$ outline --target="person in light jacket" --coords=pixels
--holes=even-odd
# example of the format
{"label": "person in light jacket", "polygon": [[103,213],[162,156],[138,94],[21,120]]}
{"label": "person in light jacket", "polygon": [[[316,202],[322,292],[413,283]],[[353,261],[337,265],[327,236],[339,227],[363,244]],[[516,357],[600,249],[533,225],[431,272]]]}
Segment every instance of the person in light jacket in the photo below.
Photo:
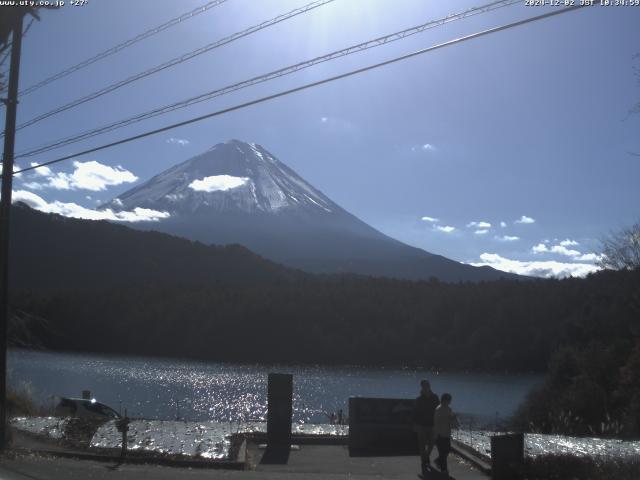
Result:
{"label": "person in light jacket", "polygon": [[448,473],[447,457],[451,449],[451,429],[459,427],[457,419],[450,407],[452,396],[448,393],[444,393],[441,397],[440,405],[435,409],[434,420],[434,434],[436,447],[438,451],[438,457],[434,460],[441,472]]}

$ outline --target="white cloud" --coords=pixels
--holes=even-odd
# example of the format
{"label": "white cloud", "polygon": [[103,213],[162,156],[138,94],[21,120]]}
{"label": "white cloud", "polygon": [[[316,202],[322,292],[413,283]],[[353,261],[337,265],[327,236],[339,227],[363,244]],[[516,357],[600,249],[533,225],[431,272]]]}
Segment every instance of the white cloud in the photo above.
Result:
{"label": "white cloud", "polygon": [[468,229],[469,228],[473,228],[486,229],[491,228],[491,223],[485,221],[481,221],[475,222],[477,221],[473,221],[467,224]]}
{"label": "white cloud", "polygon": [[439,221],[439,219],[432,217],[427,216],[423,216],[421,219],[422,221],[434,223]]}
{"label": "white cloud", "polygon": [[576,246],[580,244],[577,241],[569,239],[566,239],[560,242],[561,247],[562,246],[567,247],[572,246]]}
{"label": "white cloud", "polygon": [[601,260],[603,255],[599,255],[595,253],[586,253],[588,254],[583,254],[580,256],[576,258],[576,260],[583,261],[587,261],[596,262]]}
{"label": "white cloud", "polygon": [[581,255],[580,251],[569,249],[562,245],[555,245],[550,248],[544,243],[540,243],[531,248],[534,254],[545,253],[554,253],[570,257],[577,257]]}
{"label": "white cloud", "polygon": [[19,202],[23,202],[35,209],[48,212],[49,205],[46,201],[34,193],[23,190],[12,191],[12,203]]}
{"label": "white cloud", "polygon": [[132,183],[138,180],[137,176],[120,166],[114,167],[102,164],[96,161],[81,162],[75,161],[73,165],[75,169],[72,173],[67,173],[63,172],[53,173],[49,168],[43,167],[35,171],[43,170],[37,174],[47,179],[47,183],[32,182],[23,184],[27,188],[37,190],[48,188],[59,190],[75,190],[80,189],[94,191],[103,191],[109,186],[114,186],[126,183]]}
{"label": "white cloud", "polygon": [[507,223],[503,221],[500,222],[500,226],[501,228],[505,228],[507,227]]}
{"label": "white cloud", "polygon": [[199,180],[195,180],[189,184],[189,188],[195,191],[211,192],[218,191],[227,191],[244,185],[249,181],[249,177],[238,177],[227,175],[218,175],[216,176],[209,176]]}
{"label": "white cloud", "polygon": [[583,277],[591,273],[595,272],[600,269],[593,264],[579,263],[566,263],[554,261],[523,261],[508,259],[497,254],[488,253],[484,253],[480,256],[481,262],[471,263],[471,265],[478,266],[490,266],[502,271],[523,275],[547,278],[561,278],[573,276],[576,277]]}
{"label": "white cloud", "polygon": [[532,247],[532,252],[536,254],[541,253],[546,253],[550,251],[544,243],[540,243]]}
{"label": "white cloud", "polygon": [[437,148],[434,144],[428,143],[422,143],[424,144],[419,144],[411,146],[410,150],[413,152],[418,152],[429,153],[434,152],[438,149]]}
{"label": "white cloud", "polygon": [[41,186],[38,188],[43,188],[47,187],[59,190],[71,190],[71,185],[69,180],[70,176],[65,173],[59,173],[54,176],[50,178],[48,184],[38,184]]}
{"label": "white cloud", "polygon": [[320,121],[323,123],[327,123],[329,119],[327,118],[329,117],[324,116],[322,117],[321,117]]}
{"label": "white cloud", "polygon": [[[33,175],[39,176],[48,177],[52,175],[53,173],[49,167],[46,166],[42,166],[33,170]],[[36,162],[31,162],[30,165],[32,167],[37,167],[40,165]]]}
{"label": "white cloud", "polygon": [[137,207],[130,211],[113,212],[109,209],[105,210],[107,214],[105,219],[111,219],[108,217],[114,216],[113,220],[120,221],[134,222],[147,221],[157,221],[161,219],[167,218],[171,215],[167,212]]}
{"label": "white cloud", "polygon": [[173,144],[181,146],[185,146],[191,143],[188,139],[184,139],[172,137],[171,137],[165,141],[167,142],[165,143]]}
{"label": "white cloud", "polygon": [[546,240],[534,246],[531,251],[535,254],[546,253],[553,253],[569,257],[574,261],[593,262],[600,260],[601,256],[594,253],[583,254],[576,250],[567,248],[567,246],[578,245],[578,242],[568,239],[562,241],[558,244],[549,246],[550,241]]}
{"label": "white cloud", "polygon": [[131,172],[119,166],[114,168],[95,161],[81,162],[73,162],[75,169],[70,178],[70,184],[72,189],[84,189],[94,191],[100,191],[105,190],[107,186],[114,186],[126,183],[133,183],[139,179]]}
{"label": "white cloud", "polygon": [[479,235],[484,235],[489,232],[488,231],[487,229],[479,229],[475,231],[474,234]]}
{"label": "white cloud", "polygon": [[517,241],[521,238],[517,236],[513,236],[505,235],[503,236],[499,236],[495,237],[497,240],[507,242]]}
{"label": "white cloud", "polygon": [[564,246],[560,245],[553,245],[550,251],[553,253],[555,253],[571,257],[576,257],[582,255],[579,251],[568,249]]}
{"label": "white cloud", "polygon": [[522,215],[520,219],[516,220],[515,223],[522,224],[531,224],[535,223],[535,219],[532,218],[524,215]]}
{"label": "white cloud", "polygon": [[436,225],[435,227],[434,225],[434,230],[436,230],[445,233],[451,233],[456,230],[455,227],[451,226],[444,226]]}
{"label": "white cloud", "polygon": [[31,192],[23,190],[13,191],[13,202],[21,201],[35,209],[47,213],[54,213],[69,217],[93,220],[104,220],[134,222],[151,222],[170,217],[169,212],[164,212],[137,207],[132,211],[125,211],[115,212],[110,209],[100,210],[93,210],[74,203],[66,203],[55,201],[49,203],[41,197]]}

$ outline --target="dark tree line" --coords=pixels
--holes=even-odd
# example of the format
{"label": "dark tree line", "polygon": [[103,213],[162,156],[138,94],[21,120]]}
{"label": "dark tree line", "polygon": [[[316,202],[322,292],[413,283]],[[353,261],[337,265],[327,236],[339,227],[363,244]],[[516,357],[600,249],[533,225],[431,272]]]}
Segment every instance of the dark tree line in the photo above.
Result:
{"label": "dark tree line", "polygon": [[636,271],[605,271],[587,278],[551,281],[467,283],[415,282],[343,276],[308,277],[254,283],[142,284],[134,287],[21,293],[14,298],[13,307],[47,320],[46,326],[37,335],[47,348],[178,356],[218,360],[413,365],[438,368],[510,371],[545,371],[552,353],[563,347],[582,348],[601,345],[625,354],[634,347],[638,318],[630,300],[640,290],[640,273]]}
{"label": "dark tree line", "polygon": [[[515,421],[518,426],[547,433],[567,433],[589,435],[640,436],[640,289],[632,278],[627,296],[618,299],[612,303],[610,315],[597,319],[588,331],[587,336],[577,336],[574,342],[567,342],[554,351],[549,363],[549,370],[545,383],[530,394],[516,416]],[[640,222],[608,235],[602,242],[601,266],[619,271],[607,273],[625,278],[625,272],[637,275],[640,270]],[[629,314],[630,321],[619,328],[620,303]],[[607,302],[606,296],[602,296],[600,302]]]}

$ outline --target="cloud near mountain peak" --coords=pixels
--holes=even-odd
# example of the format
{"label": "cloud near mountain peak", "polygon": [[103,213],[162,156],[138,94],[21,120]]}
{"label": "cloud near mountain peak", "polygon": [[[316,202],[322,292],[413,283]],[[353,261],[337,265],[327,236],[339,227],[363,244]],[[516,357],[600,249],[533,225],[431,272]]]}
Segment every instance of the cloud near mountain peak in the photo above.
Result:
{"label": "cloud near mountain peak", "polygon": [[197,191],[210,193],[216,191],[226,191],[243,186],[250,180],[248,177],[239,177],[227,175],[216,175],[206,177],[192,181],[189,186],[192,190]]}

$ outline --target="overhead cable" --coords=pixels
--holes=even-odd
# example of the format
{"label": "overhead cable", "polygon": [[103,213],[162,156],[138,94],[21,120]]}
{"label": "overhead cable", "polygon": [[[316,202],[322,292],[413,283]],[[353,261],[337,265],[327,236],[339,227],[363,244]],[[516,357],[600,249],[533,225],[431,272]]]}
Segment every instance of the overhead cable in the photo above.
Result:
{"label": "overhead cable", "polygon": [[112,123],[51,142],[17,154],[15,158],[29,157],[62,147],[148,119],[234,92],[254,85],[262,83],[332,60],[393,42],[451,22],[504,7],[521,3],[521,0],[500,0],[459,12],[409,28],[354,45],[308,60],[276,70],[236,83],[220,88],[139,114]]}
{"label": "overhead cable", "polygon": [[143,40],[159,33],[182,22],[207,11],[224,3],[229,0],[214,0],[172,19],[158,26],[152,28],[108,49],[101,52],[70,67],[46,78],[39,82],[19,92],[19,96],[27,95],[49,84],[67,76],[90,65],[119,52]]}
{"label": "overhead cable", "polygon": [[252,34],[263,29],[267,28],[336,0],[316,0],[306,5],[300,7],[261,23],[240,31],[197,49],[124,79],[109,85],[103,88],[65,104],[31,119],[16,126],[17,131],[35,124],[43,120],[100,97],[139,80],[189,60],[195,57]]}
{"label": "overhead cable", "polygon": [[356,75],[415,57],[440,49],[502,31],[510,29],[590,6],[589,4],[584,4],[556,9],[549,12],[522,20],[506,24],[461,37],[384,61],[353,70],[317,81],[309,83],[290,89],[206,114],[149,131],[68,155],[15,171],[13,175],[58,163],[74,158],[103,150],[161,133],[177,128],[236,111],[255,105],[263,103],[298,92]]}

